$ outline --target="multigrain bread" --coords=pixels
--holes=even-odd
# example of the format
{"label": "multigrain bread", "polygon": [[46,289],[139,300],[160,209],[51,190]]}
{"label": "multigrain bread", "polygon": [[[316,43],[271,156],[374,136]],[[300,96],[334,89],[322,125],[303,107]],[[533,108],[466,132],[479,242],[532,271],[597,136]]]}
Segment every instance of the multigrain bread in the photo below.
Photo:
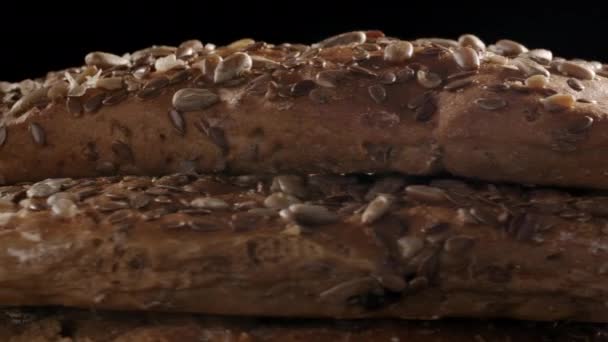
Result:
{"label": "multigrain bread", "polygon": [[608,71],[601,63],[555,58],[549,50],[530,50],[513,41],[502,40],[488,47],[475,36],[463,35],[458,42],[446,39],[421,39],[411,42],[400,41],[377,31],[349,32],[309,46],[298,44],[275,45],[244,39],[222,47],[187,40],[178,47],[158,46],[123,56],[94,52],[86,56],[86,66],[50,73],[43,79],[2,85],[3,99],[0,126],[0,175],[8,185],[18,181],[37,181],[51,177],[89,177],[119,174],[161,175],[173,172],[222,172],[236,174],[282,172],[307,174],[315,173],[398,172],[410,175],[429,175],[447,172],[460,176],[495,181],[608,189],[608,163],[604,156],[608,142],[604,118],[607,112]]}
{"label": "multigrain bread", "polygon": [[605,260],[608,252],[608,196],[604,193],[574,193],[500,185],[467,183],[453,179],[410,179],[399,176],[381,177],[359,176],[276,176],[273,180],[257,176],[220,177],[177,174],[160,178],[140,177],[116,177],[73,180],[60,179],[0,188],[2,200],[0,239],[0,304],[15,306],[57,305],[103,309],[191,312],[226,315],[337,318],[381,318],[434,319],[442,317],[500,317],[531,320],[562,320],[608,322],[608,265]]}
{"label": "multigrain bread", "polygon": [[337,321],[266,319],[214,317],[184,314],[167,314],[132,312],[95,312],[48,309],[32,311],[7,308],[0,316],[0,339],[5,342],[182,342],[186,341],[217,342],[295,342],[308,341],[331,342],[472,342],[574,342],[579,341],[602,342],[608,340],[608,331],[604,324],[543,323],[474,320],[410,321],[381,320],[373,321]]}

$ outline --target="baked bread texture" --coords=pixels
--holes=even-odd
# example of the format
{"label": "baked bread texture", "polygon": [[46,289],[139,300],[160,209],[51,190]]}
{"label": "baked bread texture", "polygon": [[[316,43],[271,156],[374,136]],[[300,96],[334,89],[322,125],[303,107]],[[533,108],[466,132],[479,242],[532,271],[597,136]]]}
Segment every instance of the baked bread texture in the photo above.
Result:
{"label": "baked bread texture", "polygon": [[513,341],[530,342],[561,342],[584,341],[600,342],[608,339],[608,331],[604,324],[544,323],[505,321],[463,320],[419,321],[380,320],[370,321],[363,320],[337,321],[237,318],[218,317],[187,314],[168,314],[133,312],[90,312],[82,310],[61,310],[45,308],[33,311],[9,308],[0,313],[0,339],[5,342],[182,342],[186,341],[223,342],[295,342],[308,341],[331,342],[339,341],[352,342],[384,341],[389,342],[488,342],[492,341],[503,342]]}
{"label": "baked bread texture", "polygon": [[276,45],[245,39],[220,47],[194,40],[184,42],[177,47],[157,46],[121,56],[96,51],[86,55],[84,66],[47,74],[45,78],[0,86],[0,175],[5,184],[54,178],[130,174],[150,176],[189,171],[240,174],[281,173],[334,173],[397,172],[409,175],[434,175],[442,173],[491,181],[608,189],[608,160],[604,157],[608,143],[606,124],[608,83],[606,66],[600,63],[554,57],[550,50],[530,49],[506,39],[488,47],[474,35],[464,35],[457,41],[433,38],[403,41],[376,31],[355,31],[332,37],[313,45],[293,44]]}
{"label": "baked bread texture", "polygon": [[158,178],[125,176],[85,179],[55,179],[0,188],[2,207],[0,237],[0,304],[14,306],[55,305],[101,309],[190,312],[222,315],[333,318],[379,318],[434,319],[445,317],[498,317],[531,320],[560,320],[608,322],[607,248],[608,196],[603,192],[568,192],[549,189],[466,182],[455,179],[423,179],[398,176],[313,176],[279,175],[271,178],[260,176],[203,176],[175,174]]}

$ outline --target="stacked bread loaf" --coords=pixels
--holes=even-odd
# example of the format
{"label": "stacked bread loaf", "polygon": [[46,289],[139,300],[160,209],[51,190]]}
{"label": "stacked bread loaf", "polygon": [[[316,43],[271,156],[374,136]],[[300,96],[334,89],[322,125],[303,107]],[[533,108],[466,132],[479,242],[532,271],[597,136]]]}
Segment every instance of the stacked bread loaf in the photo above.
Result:
{"label": "stacked bread loaf", "polygon": [[[600,63],[554,57],[550,50],[527,48],[509,39],[487,46],[473,34],[454,40],[433,38],[403,41],[376,31],[356,31],[332,37],[315,44],[271,44],[243,39],[221,48],[192,39],[177,46],[155,46],[121,56],[99,51],[86,55],[84,66],[48,73],[45,78],[0,85],[0,178],[5,185],[0,188],[0,305],[8,308],[0,330],[5,340],[76,341],[293,341],[300,340],[471,341],[569,341],[575,338],[604,341],[608,310],[608,163],[604,155],[608,107],[608,67]],[[99,314],[58,308],[109,310]]]}

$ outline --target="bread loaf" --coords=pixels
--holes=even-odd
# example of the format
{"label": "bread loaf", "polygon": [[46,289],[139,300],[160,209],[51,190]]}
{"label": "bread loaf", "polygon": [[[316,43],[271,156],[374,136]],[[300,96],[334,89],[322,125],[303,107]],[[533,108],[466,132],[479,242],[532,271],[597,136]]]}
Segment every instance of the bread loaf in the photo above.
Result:
{"label": "bread loaf", "polygon": [[7,309],[0,319],[0,338],[6,342],[150,342],[154,341],[171,342],[194,341],[217,342],[293,342],[308,341],[331,342],[338,341],[361,342],[377,341],[396,342],[477,342],[502,341],[535,342],[541,341],[560,342],[585,341],[601,342],[606,340],[608,333],[604,324],[541,323],[473,320],[469,321],[457,320],[423,321],[367,320],[347,321],[291,320],[213,317],[197,315],[130,312],[94,312],[50,309],[31,311],[27,310]]}
{"label": "bread loaf", "polygon": [[161,175],[176,172],[221,172],[237,174],[281,172],[306,174],[317,173],[398,172],[410,175],[432,175],[445,172],[464,177],[495,181],[608,189],[608,163],[603,153],[608,145],[605,123],[608,84],[606,67],[599,62],[569,61],[555,57],[547,50],[531,50],[506,39],[488,47],[476,37],[466,34],[458,42],[445,39],[421,39],[409,42],[387,37],[376,31],[346,33],[309,46],[298,44],[273,45],[245,39],[220,47],[189,40],[178,47],[158,46],[121,56],[96,51],[85,57],[86,66],[49,73],[45,78],[13,84],[3,83],[0,126],[0,175],[7,184],[23,181],[37,181],[52,177],[89,177],[120,174]]}
{"label": "bread loaf", "polygon": [[574,193],[500,185],[467,183],[454,179],[411,179],[399,176],[381,177],[359,176],[277,176],[271,179],[258,176],[220,177],[177,174],[158,178],[128,176],[87,179],[51,179],[35,183],[0,188],[2,208],[0,238],[0,305],[23,306],[56,305],[102,309],[191,312],[223,315],[337,318],[388,318],[433,319],[444,317],[500,317],[531,320],[562,320],[608,322],[607,223],[608,196],[604,193]]}

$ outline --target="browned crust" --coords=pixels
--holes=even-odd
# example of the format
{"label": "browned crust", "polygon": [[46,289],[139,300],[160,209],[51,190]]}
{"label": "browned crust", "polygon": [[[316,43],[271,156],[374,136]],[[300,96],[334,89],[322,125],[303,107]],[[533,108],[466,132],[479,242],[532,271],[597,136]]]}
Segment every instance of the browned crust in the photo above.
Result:
{"label": "browned crust", "polygon": [[[46,195],[54,180],[36,184],[2,188],[4,208],[0,233],[0,304],[20,306],[59,305],[113,309],[193,312],[231,315],[352,318],[385,317],[424,319],[443,317],[503,317],[534,320],[608,321],[606,278],[606,208],[608,197],[602,194],[576,194],[548,190],[464,183],[454,180],[431,180],[432,187],[413,186],[415,180],[398,177],[384,179],[363,177],[315,176],[308,179],[280,176],[273,182],[260,176],[240,178],[174,175],[158,179],[145,177],[105,178],[60,181],[67,194],[25,199],[25,188],[32,197]],[[269,194],[282,190],[315,207],[291,207],[277,215],[278,209],[260,209]],[[149,196],[147,203],[136,196]]]}
{"label": "browned crust", "polygon": [[[446,171],[456,175],[494,181],[600,188],[608,188],[608,163],[604,157],[608,135],[603,127],[607,111],[605,69],[600,63],[594,80],[580,80],[585,89],[578,91],[567,84],[569,77],[558,71],[561,61],[556,58],[550,65],[534,64],[552,75],[545,89],[528,89],[522,82],[528,75],[512,65],[502,65],[488,53],[482,54],[481,67],[467,77],[471,82],[461,90],[443,90],[462,69],[454,60],[455,47],[449,41],[415,40],[413,57],[403,62],[388,62],[383,56],[387,45],[395,42],[376,32],[367,32],[365,44],[351,36],[350,44],[326,47],[320,50],[301,45],[271,45],[260,43],[242,42],[214,50],[202,49],[185,59],[190,66],[213,54],[228,57],[240,51],[256,58],[265,57],[277,64],[254,61],[253,68],[235,79],[216,84],[212,81],[213,71],[201,72],[196,66],[189,69],[188,79],[147,94],[146,100],[138,99],[142,85],[160,76],[173,77],[183,71],[149,72],[137,80],[131,74],[156,58],[139,58],[129,70],[103,68],[106,75],[124,77],[133,89],[124,99],[76,118],[67,110],[65,97],[56,94],[53,101],[44,100],[28,111],[7,112],[20,93],[13,89],[5,102],[0,135],[0,173],[6,182],[35,181],[50,177],[91,177],[106,173],[157,175],[194,169],[201,172],[252,173],[279,172],[315,173],[396,172],[413,175],[430,175]],[[204,88],[218,95],[220,101],[203,110],[183,113],[184,125],[176,128],[170,118],[171,100],[176,90],[189,87]],[[407,69],[426,70],[441,76],[443,83],[431,91],[430,101],[413,109],[413,99],[428,91],[416,78],[406,80]],[[555,112],[546,110],[540,101],[553,93],[572,94],[576,99],[597,101],[593,104],[578,102],[570,108]],[[316,79],[323,70],[339,70],[345,74],[334,88]],[[506,101],[506,106],[495,110],[483,110],[474,101],[481,98],[498,98]],[[96,88],[75,99],[91,109],[102,90]],[[61,73],[51,73],[44,82],[50,87],[63,77]],[[501,93],[486,89],[504,83],[511,87]],[[390,73],[401,75],[401,81],[391,82]],[[586,120],[593,120],[589,126],[581,125]],[[71,69],[75,76],[83,69]],[[35,142],[32,132],[36,132],[39,142]],[[176,52],[173,47],[162,54]],[[107,91],[114,95],[120,91]]]}

